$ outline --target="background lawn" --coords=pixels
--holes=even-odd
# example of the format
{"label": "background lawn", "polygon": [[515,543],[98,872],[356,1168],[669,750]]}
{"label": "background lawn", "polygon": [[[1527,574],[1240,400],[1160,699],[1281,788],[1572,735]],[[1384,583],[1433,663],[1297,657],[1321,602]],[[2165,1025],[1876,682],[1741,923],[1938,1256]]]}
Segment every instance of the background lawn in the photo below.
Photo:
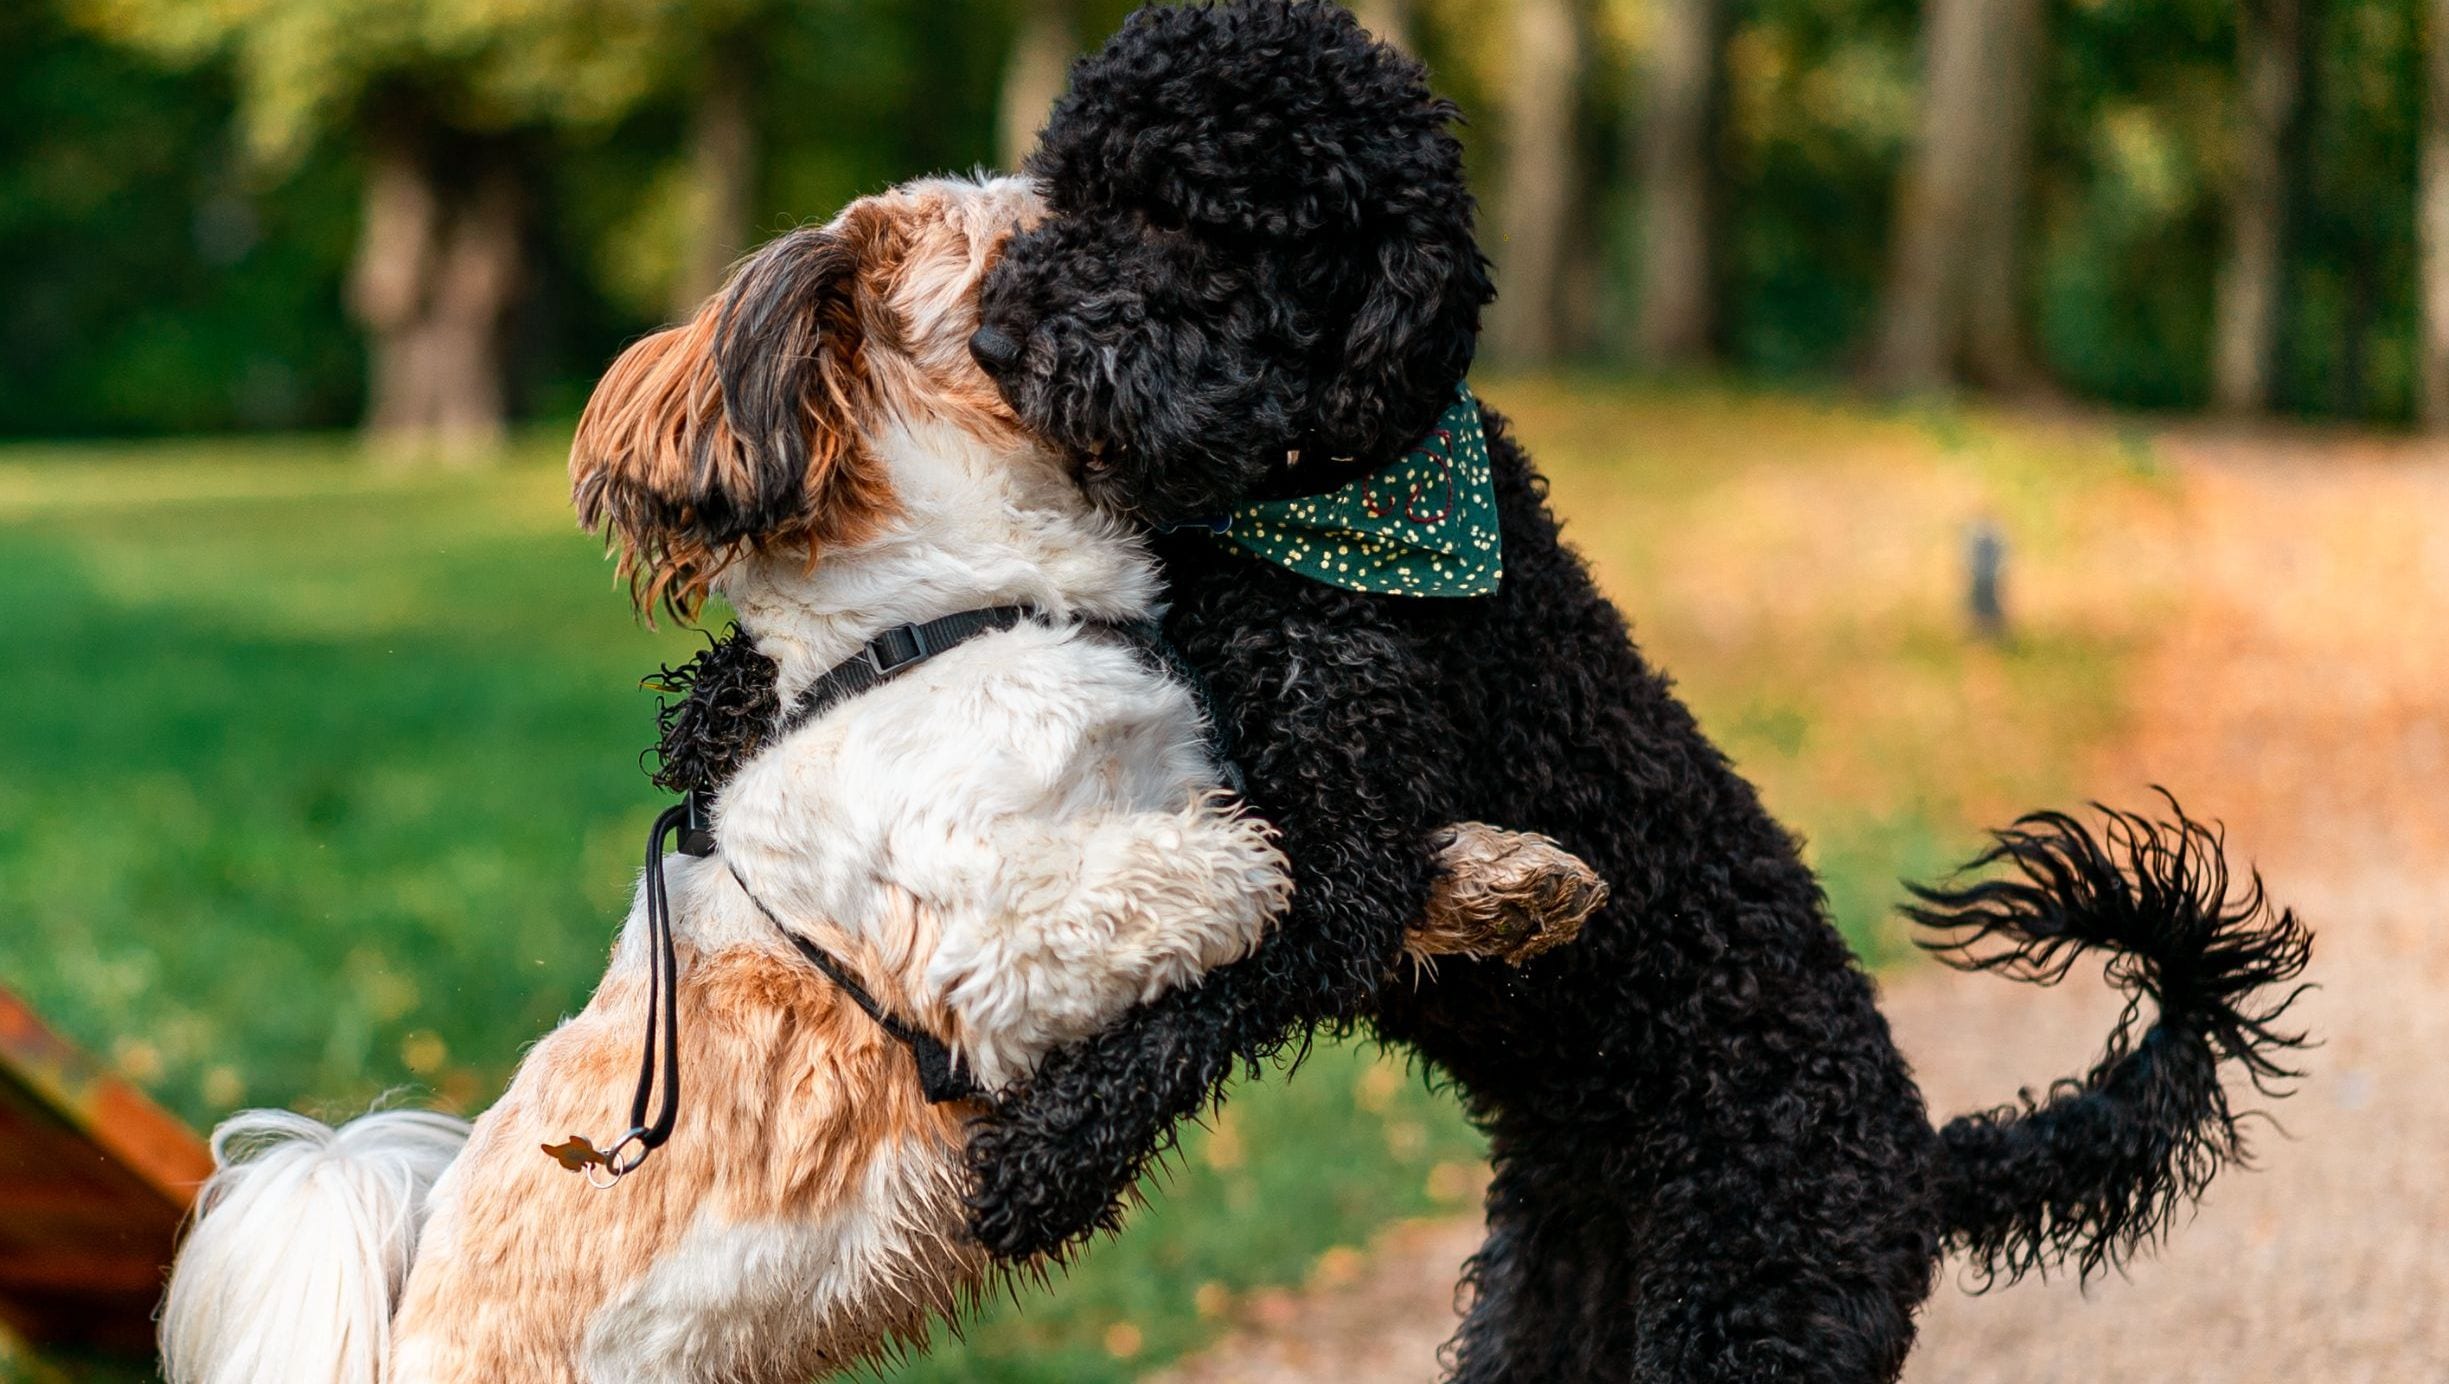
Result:
{"label": "background lawn", "polygon": [[[637,768],[654,707],[639,678],[696,646],[690,631],[643,632],[628,615],[598,548],[568,520],[555,438],[543,438],[485,472],[399,474],[369,468],[339,439],[0,450],[0,665],[0,978],[199,1125],[243,1104],[282,1103],[337,1117],[398,1086],[466,1111],[492,1098],[522,1047],[583,1002],[631,889],[638,842],[658,803]],[[1882,965],[1902,955],[1887,913],[1898,877],[1938,873],[2013,811],[2080,795],[2084,751],[2117,729],[2120,654],[2151,611],[2087,603],[2085,572],[2120,561],[2120,527],[2165,502],[2146,443],[2093,426],[1912,413],[1720,389],[1577,380],[1488,380],[1482,394],[1509,412],[1554,479],[1557,505],[1646,644],[1814,853],[1847,935]],[[1120,1379],[1199,1344],[1243,1292],[1327,1272],[1390,1219],[1467,1206],[1479,1192],[1478,1140],[1416,1074],[1362,1046],[1324,1046],[1294,1081],[1252,1085],[1186,1147],[1124,1239],[1102,1246],[1050,1292],[1028,1289],[898,1379]],[[1966,526],[1987,513],[2010,535],[2019,636],[2004,648],[1969,640],[1960,608]]]}

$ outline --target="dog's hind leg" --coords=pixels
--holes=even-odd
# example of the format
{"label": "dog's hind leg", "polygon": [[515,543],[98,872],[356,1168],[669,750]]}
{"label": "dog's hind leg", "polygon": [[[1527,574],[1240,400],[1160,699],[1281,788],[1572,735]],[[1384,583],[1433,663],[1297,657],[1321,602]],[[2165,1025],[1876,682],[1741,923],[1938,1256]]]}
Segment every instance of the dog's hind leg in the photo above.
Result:
{"label": "dog's hind leg", "polygon": [[1650,1131],[1549,1130],[1524,1139],[1497,1132],[1487,1241],[1467,1270],[1473,1303],[1454,1348],[1455,1384],[1874,1384],[1895,1380],[1913,1338],[1913,1310],[1926,1292],[1932,1243],[1928,1216],[1905,1179],[1860,1165],[1839,1169],[1833,1194],[1806,1208],[1790,1194],[1795,1168],[1762,1147],[1753,1158],[1736,1150],[1692,1148],[1687,1172],[1662,1181],[1641,1162],[1660,1148]]}
{"label": "dog's hind leg", "polygon": [[[1830,1194],[1817,1205],[1798,1206],[1789,1192],[1780,1216],[1761,1214],[1777,1203],[1747,1169],[1730,1174],[1704,1172],[1664,1187],[1653,1205],[1653,1221],[1639,1243],[1643,1278],[1629,1322],[1635,1379],[1706,1384],[1889,1384],[1898,1378],[1914,1337],[1914,1312],[1927,1293],[1933,1258],[1928,1216],[1890,1201],[1891,1191],[1857,1180],[1832,1177],[1817,1187]],[[1778,1180],[1791,1184],[1796,1170],[1788,1167]]]}
{"label": "dog's hind leg", "polygon": [[1498,1130],[1491,1141],[1496,1173],[1487,1195],[1488,1238],[1464,1269],[1470,1308],[1452,1349],[1455,1384],[1518,1384],[1610,1378],[1606,1366],[1629,1359],[1629,1346],[1610,1347],[1609,1332],[1621,1333],[1635,1294],[1623,1202],[1604,1190],[1605,1176],[1573,1165],[1573,1152],[1548,1139],[1524,1140]]}

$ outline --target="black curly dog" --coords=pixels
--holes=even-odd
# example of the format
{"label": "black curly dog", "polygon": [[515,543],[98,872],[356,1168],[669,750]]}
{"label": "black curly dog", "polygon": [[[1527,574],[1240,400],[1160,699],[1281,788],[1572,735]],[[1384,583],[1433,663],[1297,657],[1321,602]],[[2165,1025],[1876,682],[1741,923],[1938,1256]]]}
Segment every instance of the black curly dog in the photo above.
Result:
{"label": "black curly dog", "polygon": [[[1873,1381],[1898,1374],[1943,1248],[2006,1277],[2071,1258],[2089,1273],[2147,1243],[2241,1146],[2219,1067],[2269,1079],[2298,1038],[2272,1029],[2309,949],[2295,919],[2230,886],[2216,839],[2194,824],[2113,815],[2103,839],[2060,815],[2027,818],[1978,863],[2010,867],[2003,878],[1923,895],[1917,915],[1963,962],[2047,982],[2093,953],[2158,1015],[2146,1029],[2123,1025],[2097,1068],[2030,1103],[1930,1126],[1921,1097],[1793,839],[1700,731],[1559,536],[1541,478],[1491,414],[1506,569],[1500,594],[1468,600],[1365,595],[1307,580],[1190,529],[1159,538],[1175,600],[1168,631],[1213,684],[1259,810],[1280,826],[1298,878],[1294,912],[1258,955],[1056,1057],[974,1137],[974,1230],[1003,1257],[1058,1253],[1118,1219],[1123,1191],[1234,1071],[1320,1026],[1366,1024],[1450,1074],[1492,1142],[1496,1174],[1454,1367],[1461,1381]],[[1373,42],[1333,4],[1250,1],[1141,11],[1101,53],[1083,61],[1032,162],[1055,215],[1013,242],[989,281],[976,354],[1026,421],[1070,454],[1098,502],[1159,529],[1219,514],[1252,497],[1318,492],[1402,455],[1442,412],[1467,369],[1489,286],[1450,119],[1414,62]],[[1578,942],[1521,968],[1457,961],[1423,987],[1381,983],[1429,884],[1432,827],[1474,819],[1551,834],[1598,868],[1615,895]]]}

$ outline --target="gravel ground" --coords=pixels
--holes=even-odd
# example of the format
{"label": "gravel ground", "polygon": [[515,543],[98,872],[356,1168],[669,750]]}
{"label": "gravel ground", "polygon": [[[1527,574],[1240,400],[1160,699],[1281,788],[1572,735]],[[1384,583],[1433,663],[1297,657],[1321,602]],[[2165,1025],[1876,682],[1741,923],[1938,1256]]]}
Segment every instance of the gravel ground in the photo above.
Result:
{"label": "gravel ground", "polygon": [[[2323,1041],[2306,1082],[2257,1132],[2258,1169],[2217,1182],[2199,1216],[2121,1281],[2030,1283],[1972,1297],[1952,1272],[1928,1308],[1910,1384],[2043,1384],[2047,1381],[2218,1381],[2222,1384],[2449,1380],[2449,1072],[2449,931],[2435,925],[2449,898],[2449,457],[2380,443],[2204,436],[2174,440],[2185,493],[2165,551],[2138,555],[2137,569],[2178,597],[2133,689],[2136,732],[2092,774],[2105,801],[2140,804],[2151,782],[2178,786],[2191,811],[2229,823],[2233,854],[2250,859],[2317,930],[2316,992],[2297,1011]],[[1365,1260],[1325,1265],[1311,1293],[1257,1298],[1225,1344],[1161,1377],[1175,1384],[1416,1384],[1436,1378],[1437,1349],[1454,1325],[1454,1269],[1478,1239],[1475,1224],[1399,1226]],[[1885,1005],[1937,1111],[1965,1110],[2087,1065],[2117,1006],[2096,982],[2047,991],[1952,973],[1918,972],[1891,986]]]}

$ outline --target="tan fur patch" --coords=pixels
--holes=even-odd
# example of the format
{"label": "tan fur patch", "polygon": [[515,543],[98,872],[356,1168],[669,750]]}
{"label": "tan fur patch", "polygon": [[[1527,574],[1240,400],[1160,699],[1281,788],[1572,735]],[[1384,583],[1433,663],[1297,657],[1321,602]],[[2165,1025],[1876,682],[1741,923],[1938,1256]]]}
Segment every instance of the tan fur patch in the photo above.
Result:
{"label": "tan fur patch", "polygon": [[933,414],[1000,446],[1019,436],[1019,421],[971,356],[967,344],[979,325],[979,287],[1013,230],[1034,221],[1040,213],[1036,201],[953,196],[924,186],[900,195],[908,204],[897,211],[913,242],[891,282],[879,288],[905,326],[905,343],[895,363],[908,371],[894,388],[905,410],[922,406]]}
{"label": "tan fur patch", "polygon": [[396,1321],[398,1358],[416,1380],[474,1384],[570,1384],[591,1319],[703,1224],[809,1223],[876,1210],[859,1204],[870,1160],[903,1149],[935,1150],[947,1172],[937,1206],[882,1208],[903,1223],[939,1217],[941,1233],[915,1237],[903,1262],[862,1267],[880,1272],[893,1291],[866,1293],[849,1311],[824,1314],[824,1332],[799,1343],[798,1358],[759,1360],[741,1383],[801,1384],[817,1367],[840,1368],[922,1335],[931,1318],[966,1308],[984,1283],[984,1259],[959,1239],[958,1155],[966,1107],[929,1107],[919,1092],[907,1053],[812,968],[763,952],[737,948],[699,961],[684,954],[680,997],[683,1106],[671,1141],[636,1173],[599,1192],[540,1151],[576,1131],[599,1135],[623,1127],[637,1064],[645,990],[638,976],[608,982],[583,1012],[533,1049],[503,1100],[485,1116],[451,1176],[458,1198],[442,1224],[448,1252],[421,1252]]}

